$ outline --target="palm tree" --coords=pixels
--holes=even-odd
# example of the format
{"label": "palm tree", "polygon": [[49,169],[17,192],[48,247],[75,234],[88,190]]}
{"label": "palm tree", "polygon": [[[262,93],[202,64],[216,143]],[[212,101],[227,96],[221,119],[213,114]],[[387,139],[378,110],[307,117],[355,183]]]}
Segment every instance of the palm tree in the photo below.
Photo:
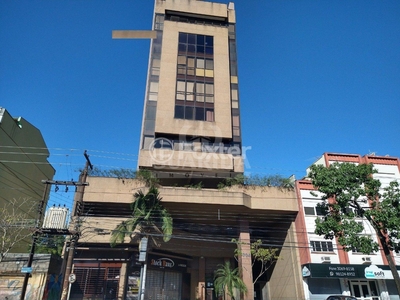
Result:
{"label": "palm tree", "polygon": [[151,236],[153,241],[156,246],[159,246],[153,234],[162,234],[164,242],[168,242],[171,238],[173,226],[173,219],[161,203],[161,198],[159,195],[158,189],[154,186],[150,186],[149,190],[146,195],[140,190],[134,194],[134,200],[131,205],[132,215],[129,219],[120,223],[112,232],[110,242],[111,246],[114,246],[118,243],[123,243],[126,236],[130,236],[132,242],[137,237],[141,235]]}
{"label": "palm tree", "polygon": [[235,289],[241,292],[247,293],[247,288],[240,276],[238,268],[232,269],[229,261],[226,261],[224,265],[220,264],[219,263],[218,268],[215,272],[214,280],[214,284],[215,292],[217,296],[223,294],[225,300],[225,292],[234,300],[234,291]]}

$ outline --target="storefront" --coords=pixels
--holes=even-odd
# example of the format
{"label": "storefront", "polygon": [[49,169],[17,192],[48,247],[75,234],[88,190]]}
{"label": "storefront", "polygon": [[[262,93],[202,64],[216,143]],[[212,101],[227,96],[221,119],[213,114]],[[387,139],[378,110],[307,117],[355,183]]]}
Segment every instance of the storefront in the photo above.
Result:
{"label": "storefront", "polygon": [[117,299],[120,273],[122,263],[98,262],[76,262],[74,265],[74,273],[76,276],[76,281],[71,285],[70,300],[87,299],[111,299],[109,300]]}
{"label": "storefront", "polygon": [[[306,299],[314,300],[325,299],[327,295],[336,294],[346,294],[354,296],[361,299],[370,300],[389,300],[400,299],[395,286],[392,274],[388,266],[378,265],[352,265],[330,264],[306,264],[302,266],[302,272],[304,283],[304,287]],[[399,266],[397,271],[400,271]]]}
{"label": "storefront", "polygon": [[[187,274],[187,264],[186,260],[165,256],[150,254],[147,259],[147,271],[145,289],[145,299],[174,299],[178,300],[183,299],[190,299],[190,274]],[[128,280],[127,299],[137,299],[138,295],[140,280],[140,264],[135,263],[131,270]]]}

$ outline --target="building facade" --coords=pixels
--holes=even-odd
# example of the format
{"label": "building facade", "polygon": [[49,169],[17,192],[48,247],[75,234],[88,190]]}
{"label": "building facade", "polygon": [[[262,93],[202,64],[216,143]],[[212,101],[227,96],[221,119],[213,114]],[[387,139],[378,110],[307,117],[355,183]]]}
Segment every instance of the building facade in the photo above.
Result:
{"label": "building facade", "polygon": [[[382,250],[368,255],[359,252],[355,249],[349,252],[344,251],[340,244],[335,240],[326,240],[321,236],[315,235],[315,220],[323,213],[319,211],[317,204],[321,201],[310,180],[305,179],[296,181],[296,187],[299,206],[299,213],[296,220],[297,236],[299,244],[305,295],[305,299],[317,300],[324,299],[331,294],[346,294],[355,296],[360,299],[382,300],[391,299],[399,299],[393,278]],[[326,153],[314,163],[328,166],[335,162],[348,162],[356,164],[372,163],[377,171],[372,177],[380,180],[384,189],[391,181],[400,180],[400,162],[398,158],[385,156],[346,154]],[[378,239],[374,230],[366,219],[359,218],[358,222],[362,223],[364,230],[363,234],[369,236],[378,242]],[[399,255],[393,253],[396,263],[399,263]],[[383,275],[372,275],[378,273]]]}
{"label": "building facade", "polygon": [[[226,261],[239,268],[248,290],[240,299],[297,299],[304,294],[297,248],[294,222],[298,209],[294,191],[275,187],[251,187],[241,186],[218,188],[227,179],[244,174],[240,123],[234,5],[192,0],[155,0],[155,7],[149,63],[138,164],[138,170],[147,170],[158,179],[158,187],[163,205],[173,217],[174,228],[171,240],[166,243],[160,241],[149,245],[144,299],[217,300],[213,287],[215,269]],[[72,285],[70,299],[137,299],[142,262],[138,260],[138,241],[128,239],[113,248],[109,247],[111,234],[117,225],[131,216],[130,204],[134,193],[140,190],[147,192],[146,182],[135,179],[89,177],[81,205],[83,219],[74,261],[74,269],[77,279]],[[253,269],[249,243],[259,239],[267,246],[280,249],[280,259],[254,284],[258,268]],[[237,246],[231,239],[241,241],[241,254],[236,262],[234,253]]]}

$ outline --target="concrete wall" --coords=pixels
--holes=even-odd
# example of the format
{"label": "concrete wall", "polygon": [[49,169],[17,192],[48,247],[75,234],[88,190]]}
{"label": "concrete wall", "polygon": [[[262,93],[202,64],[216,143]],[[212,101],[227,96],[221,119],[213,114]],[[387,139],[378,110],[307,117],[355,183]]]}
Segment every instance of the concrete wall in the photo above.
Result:
{"label": "concrete wall", "polygon": [[[236,186],[226,189],[219,190],[217,189],[196,189],[181,187],[160,187],[159,190],[164,202],[176,203],[207,204],[221,204],[243,206],[250,209],[265,210],[274,210],[284,212],[298,212],[297,202],[294,191],[286,190],[275,187],[246,187]],[[133,194],[140,189],[146,191],[145,183],[135,179],[123,179],[99,177],[88,177],[89,186],[85,188],[84,201],[126,203],[131,203],[133,200]]]}
{"label": "concrete wall", "polygon": [[277,262],[274,270],[268,283],[268,288],[269,292],[268,299],[279,300],[284,300],[301,299],[299,295],[304,295],[300,260],[298,251],[296,247],[297,242],[294,223],[293,223],[287,234],[284,244],[280,253],[280,257]]}
{"label": "concrete wall", "polygon": [[[253,209],[259,213],[263,211],[293,214],[298,210],[295,196],[293,191],[282,190],[272,187],[232,187],[226,190],[210,189],[198,189],[179,187],[159,187],[160,195],[164,204],[170,207],[178,207],[184,205],[189,205],[201,209],[206,206],[211,207],[217,205],[222,208],[226,206],[230,213],[240,213],[245,211],[250,214]],[[87,181],[90,184],[86,188],[84,196],[84,202],[123,203],[129,204],[133,202],[134,198],[133,196],[136,191],[141,190],[145,193],[148,189],[143,182],[133,179],[124,179],[97,177],[88,177]],[[109,243],[111,231],[119,224],[128,218],[102,217],[89,216],[84,218],[83,233],[80,238],[80,242],[99,243]],[[129,242],[129,238],[126,238],[125,242]]]}
{"label": "concrete wall", "polygon": [[[231,154],[188,151],[177,151],[166,149],[157,149],[147,150],[141,149],[139,156],[139,165],[142,167],[152,168],[156,166],[163,166],[158,170],[192,170],[192,169],[216,172],[227,172],[232,171],[238,173],[242,173],[244,170],[242,157],[235,157]],[[177,121],[194,122],[196,121],[173,119]],[[199,122],[202,123],[212,123],[210,122]]]}
{"label": "concrete wall", "polygon": [[165,10],[182,11],[197,14],[214,16],[223,18],[230,17],[229,22],[234,24],[235,20],[234,19],[235,15],[233,10],[230,10],[228,15],[228,8],[226,4],[212,2],[193,0],[157,0],[156,3],[155,13],[165,13]]}

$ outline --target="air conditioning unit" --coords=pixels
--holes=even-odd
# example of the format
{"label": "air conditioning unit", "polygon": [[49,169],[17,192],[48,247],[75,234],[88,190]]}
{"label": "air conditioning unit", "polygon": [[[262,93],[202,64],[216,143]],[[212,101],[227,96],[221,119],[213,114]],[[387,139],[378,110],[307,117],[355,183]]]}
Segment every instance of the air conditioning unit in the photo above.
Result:
{"label": "air conditioning unit", "polygon": [[331,258],[329,257],[321,257],[322,264],[323,263],[330,263],[331,262]]}
{"label": "air conditioning unit", "polygon": [[363,264],[364,263],[371,263],[371,257],[362,257]]}

